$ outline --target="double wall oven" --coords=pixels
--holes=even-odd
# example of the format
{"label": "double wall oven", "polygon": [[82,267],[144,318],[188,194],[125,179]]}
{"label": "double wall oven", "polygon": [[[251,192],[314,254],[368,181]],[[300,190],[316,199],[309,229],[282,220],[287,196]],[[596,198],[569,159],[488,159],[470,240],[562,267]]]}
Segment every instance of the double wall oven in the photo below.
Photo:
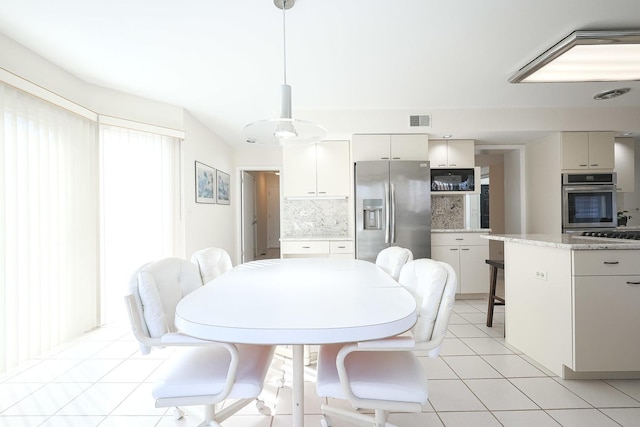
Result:
{"label": "double wall oven", "polygon": [[563,232],[567,233],[587,231],[596,229],[603,230],[617,228],[616,189],[616,174],[612,172],[605,173],[570,173],[562,175],[562,210]]}

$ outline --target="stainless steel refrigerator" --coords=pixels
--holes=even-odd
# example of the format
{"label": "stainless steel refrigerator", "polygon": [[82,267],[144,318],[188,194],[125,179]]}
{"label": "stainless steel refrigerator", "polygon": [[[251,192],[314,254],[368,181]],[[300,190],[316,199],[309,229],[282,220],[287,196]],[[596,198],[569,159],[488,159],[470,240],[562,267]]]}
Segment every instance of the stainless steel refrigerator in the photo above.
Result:
{"label": "stainless steel refrigerator", "polygon": [[431,226],[430,169],[428,161],[364,161],[355,163],[356,258],[374,262],[378,254],[381,250],[390,246],[399,246],[407,248],[413,252],[414,258],[431,258]]}

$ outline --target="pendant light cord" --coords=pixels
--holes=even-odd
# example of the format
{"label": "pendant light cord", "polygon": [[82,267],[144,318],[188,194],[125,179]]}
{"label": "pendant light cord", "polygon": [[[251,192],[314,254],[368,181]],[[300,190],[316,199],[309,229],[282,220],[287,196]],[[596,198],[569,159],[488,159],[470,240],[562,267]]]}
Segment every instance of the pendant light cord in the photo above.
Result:
{"label": "pendant light cord", "polygon": [[285,16],[286,4],[287,0],[283,0],[282,10],[283,34],[283,61],[284,79],[284,83],[286,86],[287,82],[287,66],[286,62],[287,60],[286,37],[286,31]]}

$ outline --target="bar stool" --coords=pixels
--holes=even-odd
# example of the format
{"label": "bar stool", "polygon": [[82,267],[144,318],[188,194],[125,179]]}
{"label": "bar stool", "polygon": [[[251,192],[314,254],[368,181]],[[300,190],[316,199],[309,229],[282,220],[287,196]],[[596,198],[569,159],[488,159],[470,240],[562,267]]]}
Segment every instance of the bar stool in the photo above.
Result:
{"label": "bar stool", "polygon": [[487,259],[485,262],[491,267],[491,271],[490,290],[489,294],[488,303],[487,319],[486,324],[488,327],[492,327],[494,308],[495,305],[505,305],[505,299],[496,295],[497,278],[498,274],[498,269],[504,269],[504,260],[493,260]]}

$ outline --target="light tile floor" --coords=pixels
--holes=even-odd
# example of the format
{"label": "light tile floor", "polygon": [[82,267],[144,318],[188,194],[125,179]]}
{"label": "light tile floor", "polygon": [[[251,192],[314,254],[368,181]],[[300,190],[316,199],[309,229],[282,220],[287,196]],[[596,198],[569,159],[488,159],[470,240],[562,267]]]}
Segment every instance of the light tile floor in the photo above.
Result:
{"label": "light tile floor", "polygon": [[[458,300],[441,354],[438,359],[422,358],[430,380],[430,398],[420,414],[392,414],[390,421],[404,427],[445,426],[459,427],[472,426],[558,426],[573,427],[640,426],[640,380],[600,380],[564,381],[537,367],[524,356],[506,344],[503,337],[504,323],[504,307],[496,307],[493,329],[485,326],[486,300]],[[150,389],[158,369],[170,354],[172,350],[153,351],[149,356],[142,356],[126,324],[112,324],[93,331],[52,351],[0,377],[0,426],[86,427],[91,426],[194,427],[203,419],[200,407],[184,407],[188,415],[181,421],[174,420],[169,409],[156,409],[150,396]],[[291,388],[275,386],[281,370],[273,369],[262,396],[273,412],[271,416],[260,415],[252,404],[223,423],[223,427],[283,427],[291,425]],[[305,426],[319,426],[321,399],[315,394],[314,373],[311,366],[306,375]],[[347,426],[334,420],[334,427]]]}

